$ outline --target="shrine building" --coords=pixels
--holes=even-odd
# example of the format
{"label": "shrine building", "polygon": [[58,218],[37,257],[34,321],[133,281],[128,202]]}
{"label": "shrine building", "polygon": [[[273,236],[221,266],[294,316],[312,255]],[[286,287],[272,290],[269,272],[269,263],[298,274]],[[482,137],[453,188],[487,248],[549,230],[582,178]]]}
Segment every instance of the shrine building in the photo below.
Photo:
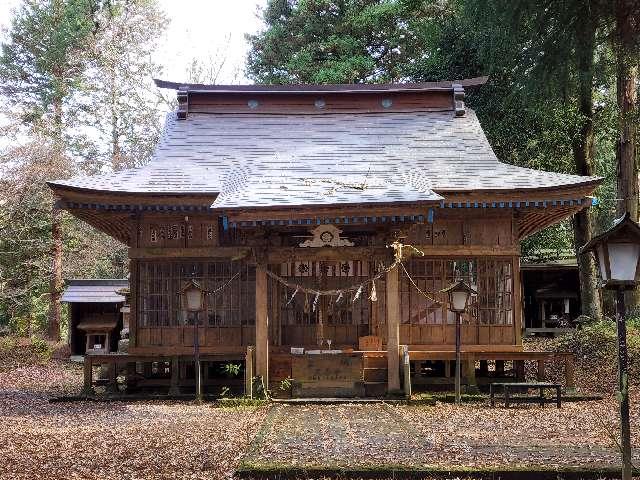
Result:
{"label": "shrine building", "polygon": [[[174,393],[194,392],[194,335],[202,358],[204,390],[215,394],[218,365],[234,361],[245,373],[247,390],[258,377],[276,393],[281,385],[291,385],[288,396],[379,396],[400,391],[408,374],[414,387],[445,388],[452,383],[456,318],[441,290],[462,279],[477,292],[462,319],[463,383],[473,387],[501,377],[523,377],[524,361],[536,361],[543,376],[545,363],[559,356],[548,352],[524,352],[519,241],[590,206],[599,178],[534,170],[501,163],[492,150],[474,112],[464,105],[465,89],[480,88],[487,78],[450,82],[374,85],[203,85],[155,81],[159,88],[176,89],[178,107],[167,116],[165,129],[151,162],[139,168],[49,182],[60,207],[128,246],[130,265],[127,349],[107,352],[89,349],[85,357],[85,387],[93,386],[92,366],[109,365],[112,385],[117,375],[135,373],[138,388],[167,388]],[[203,312],[189,313],[183,307],[182,289],[193,280],[207,292]],[[568,387],[572,382],[571,356],[564,356]]]}

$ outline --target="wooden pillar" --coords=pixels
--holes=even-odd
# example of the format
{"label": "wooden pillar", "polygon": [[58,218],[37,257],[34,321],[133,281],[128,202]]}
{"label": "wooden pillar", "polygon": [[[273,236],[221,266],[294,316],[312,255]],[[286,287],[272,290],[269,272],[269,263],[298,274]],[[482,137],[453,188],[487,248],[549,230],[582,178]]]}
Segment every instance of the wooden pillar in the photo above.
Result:
{"label": "wooden pillar", "polygon": [[565,383],[566,391],[571,392],[575,391],[574,368],[574,359],[573,355],[565,355]]}
{"label": "wooden pillar", "polygon": [[106,391],[111,394],[115,394],[119,393],[117,383],[117,363],[118,362],[114,361],[108,364],[108,381]]}
{"label": "wooden pillar", "polygon": [[245,396],[248,396],[249,398],[253,398],[253,388],[254,366],[253,368],[254,360],[254,347],[248,345],[245,360]]}
{"label": "wooden pillar", "polygon": [[513,316],[515,345],[522,345],[522,333],[524,325],[522,302],[522,290],[520,268],[520,257],[518,256],[513,257],[512,267],[513,269],[513,304],[514,314]]}
{"label": "wooden pillar", "polygon": [[525,361],[523,360],[514,360],[513,362],[515,371],[516,379],[519,381],[524,381],[525,379]]}
{"label": "wooden pillar", "polygon": [[255,352],[256,364],[256,375],[263,378],[265,388],[269,389],[268,376],[268,353],[269,347],[268,334],[269,328],[268,324],[267,277],[264,265],[258,265],[256,268],[256,344]]}
{"label": "wooden pillar", "polygon": [[400,390],[399,359],[399,335],[400,313],[399,284],[398,271],[397,267],[386,273],[386,289],[387,329],[388,327],[387,338],[388,390],[391,392]]}
{"label": "wooden pillar", "polygon": [[503,377],[504,375],[504,360],[496,360],[495,363],[495,376],[498,377]]}
{"label": "wooden pillar", "polygon": [[541,382],[545,380],[545,360],[540,358],[537,362],[537,380]]}
{"label": "wooden pillar", "polygon": [[411,383],[410,362],[409,349],[408,345],[401,345],[402,354],[403,376],[403,389],[406,397],[409,398],[411,397]]}
{"label": "wooden pillar", "polygon": [[173,356],[171,359],[171,365],[170,370],[171,374],[170,383],[169,395],[179,395],[179,385],[178,387],[179,379],[179,360],[177,356]]}
{"label": "wooden pillar", "polygon": [[136,362],[127,362],[126,367],[126,393],[131,393],[135,389],[137,381],[136,374]]}
{"label": "wooden pillar", "polygon": [[476,393],[477,391],[476,373],[475,364],[475,359],[473,355],[470,355],[468,359],[463,363],[466,367],[467,391],[467,393]]}
{"label": "wooden pillar", "polygon": [[83,395],[91,395],[95,394],[93,387],[93,373],[92,369],[93,367],[93,363],[90,355],[85,355],[84,360],[84,378]]}
{"label": "wooden pillar", "polygon": [[129,282],[130,298],[129,305],[130,303],[129,324],[129,348],[133,348],[138,345],[137,338],[138,310],[138,286],[137,284],[139,280],[138,261],[134,260],[130,260],[129,264]]}
{"label": "wooden pillar", "polygon": [[479,373],[481,377],[488,377],[488,371],[489,373],[488,366],[488,361],[486,360],[480,360],[480,369]]}

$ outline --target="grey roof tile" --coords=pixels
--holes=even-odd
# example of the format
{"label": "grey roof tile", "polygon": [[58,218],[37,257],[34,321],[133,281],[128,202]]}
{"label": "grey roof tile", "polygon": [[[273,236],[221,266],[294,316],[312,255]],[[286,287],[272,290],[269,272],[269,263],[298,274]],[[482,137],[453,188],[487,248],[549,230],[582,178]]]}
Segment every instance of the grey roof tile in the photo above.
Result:
{"label": "grey roof tile", "polygon": [[120,290],[128,287],[128,280],[124,279],[73,279],[67,281],[61,300],[62,302],[73,303],[121,303],[125,300],[124,296],[117,293]]}
{"label": "grey roof tile", "polygon": [[468,110],[465,116],[457,117],[451,112],[374,113],[309,115],[299,114],[189,114],[186,120],[177,120],[174,113],[168,116],[164,134],[150,163],[143,167],[103,175],[79,177],[50,183],[57,185],[105,191],[136,193],[220,193],[213,207],[229,208],[247,206],[264,206],[438,200],[437,191],[517,190],[569,186],[594,181],[598,178],[541,171],[501,163],[494,154],[473,111]]}

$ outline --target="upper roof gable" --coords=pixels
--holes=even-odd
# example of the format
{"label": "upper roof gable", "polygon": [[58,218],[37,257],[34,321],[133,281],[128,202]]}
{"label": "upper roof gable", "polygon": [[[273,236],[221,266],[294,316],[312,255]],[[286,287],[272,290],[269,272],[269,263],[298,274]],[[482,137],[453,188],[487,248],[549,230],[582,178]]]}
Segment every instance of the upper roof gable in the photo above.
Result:
{"label": "upper roof gable", "polygon": [[193,113],[205,113],[306,114],[357,113],[427,111],[454,111],[459,116],[464,115],[464,89],[478,87],[486,82],[487,76],[467,80],[400,84],[345,84],[323,85],[221,85],[185,84],[160,80],[155,80],[157,87],[176,89],[178,102],[177,119],[183,119]]}

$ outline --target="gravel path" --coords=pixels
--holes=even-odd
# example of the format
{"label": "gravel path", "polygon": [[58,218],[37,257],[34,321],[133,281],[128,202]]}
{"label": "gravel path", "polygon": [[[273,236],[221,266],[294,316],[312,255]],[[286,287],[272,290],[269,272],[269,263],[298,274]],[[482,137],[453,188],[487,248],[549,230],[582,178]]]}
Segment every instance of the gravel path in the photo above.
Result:
{"label": "gravel path", "polygon": [[[278,405],[263,428],[264,434],[256,448],[245,460],[250,465],[285,465],[306,468],[369,468],[373,466],[479,468],[532,467],[537,468],[574,467],[597,468],[618,466],[619,458],[611,434],[616,432],[616,407],[613,401],[565,404],[562,409],[531,407],[508,409],[483,406],[439,404],[433,407],[394,406],[384,404],[362,405],[356,404],[317,406]],[[640,412],[634,406],[634,420]],[[640,464],[640,449],[635,456]]]}

